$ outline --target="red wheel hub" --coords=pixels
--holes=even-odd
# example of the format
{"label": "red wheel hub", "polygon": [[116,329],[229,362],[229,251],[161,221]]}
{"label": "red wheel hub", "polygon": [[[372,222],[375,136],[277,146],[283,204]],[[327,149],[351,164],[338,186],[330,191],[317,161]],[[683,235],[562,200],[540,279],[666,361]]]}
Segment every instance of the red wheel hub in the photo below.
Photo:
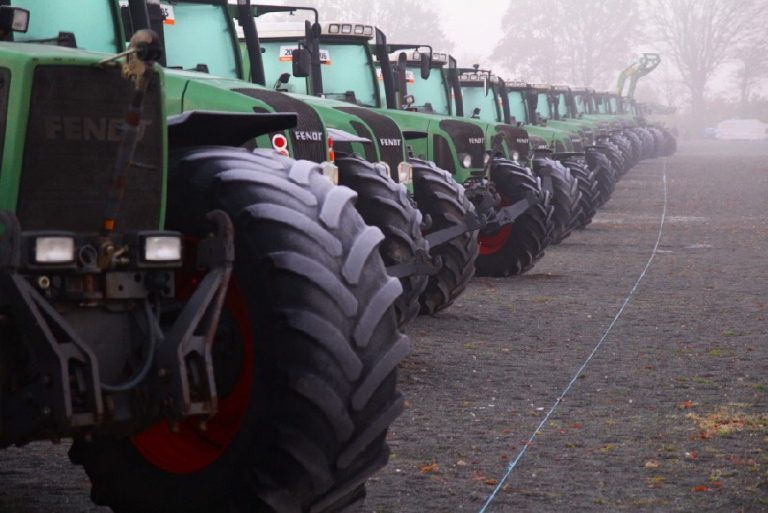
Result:
{"label": "red wheel hub", "polygon": [[509,224],[501,227],[495,234],[486,236],[481,234],[478,238],[479,248],[479,255],[488,255],[496,253],[505,245],[510,235],[513,226]]}
{"label": "red wheel hub", "polygon": [[[201,428],[199,420],[189,419],[180,423],[174,432],[167,421],[161,421],[129,439],[147,461],[164,471],[175,474],[187,474],[199,471],[216,461],[227,449],[239,431],[248,407],[253,376],[253,355],[252,328],[244,299],[234,280],[230,281],[224,308],[234,321],[236,329],[242,342],[242,359],[237,380],[225,396],[219,397],[217,414],[206,421],[205,429]],[[199,281],[199,275],[184,275],[183,271],[177,274],[178,297],[189,297]]]}
{"label": "red wheel hub", "polygon": [[[478,238],[479,250],[479,255],[489,255],[498,253],[507,242],[511,234],[513,223],[502,226],[496,233],[485,235],[481,233]],[[501,206],[506,206],[512,204],[506,197],[502,197]]]}

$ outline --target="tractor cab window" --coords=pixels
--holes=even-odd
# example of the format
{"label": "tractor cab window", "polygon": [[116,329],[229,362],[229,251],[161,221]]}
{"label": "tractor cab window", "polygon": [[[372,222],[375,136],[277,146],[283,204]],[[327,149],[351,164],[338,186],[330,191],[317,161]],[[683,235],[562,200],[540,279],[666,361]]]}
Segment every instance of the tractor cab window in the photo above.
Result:
{"label": "tractor cab window", "polygon": [[321,42],[321,66],[324,94],[328,98],[349,102],[368,107],[380,107],[379,91],[372,56],[365,43],[341,43]]}
{"label": "tractor cab window", "polygon": [[239,78],[237,63],[239,59],[237,42],[232,37],[230,30],[230,20],[225,5],[211,5],[179,1],[170,2],[162,0],[161,5],[165,11],[166,17],[163,27],[163,32],[165,41],[167,66],[187,70],[202,71],[222,77]]}
{"label": "tractor cab window", "polygon": [[581,114],[585,114],[586,112],[586,107],[583,95],[577,94],[575,96],[574,94],[574,99],[577,113]]}
{"label": "tractor cab window", "polygon": [[[30,10],[29,27],[27,33],[14,33],[14,40],[21,42],[40,42],[50,44],[61,44],[59,33],[73,33],[74,43],[78,48],[94,52],[115,53],[124,50],[120,35],[117,13],[113,8],[112,2],[105,1],[95,2],[91,0],[70,0],[66,2],[46,2],[38,0],[12,0],[12,6]],[[71,45],[72,41],[68,41],[66,45]]]}
{"label": "tractor cab window", "polygon": [[[291,76],[292,70],[292,51],[299,48],[295,42],[265,40],[261,40],[260,44],[262,51],[262,58],[266,84],[268,87],[275,84],[277,89],[281,91],[291,93],[308,94],[307,79],[303,77],[298,78]],[[287,73],[290,77],[287,83],[283,83],[278,80],[280,76]]]}
{"label": "tractor cab window", "polygon": [[489,85],[487,96],[481,83],[477,86],[462,86],[464,102],[464,115],[474,117],[483,121],[495,123],[500,119],[495,93],[494,94]]}
{"label": "tractor cab window", "polygon": [[522,91],[508,91],[510,114],[516,121],[524,123],[528,121],[527,117],[525,99]]}
{"label": "tractor cab window", "polygon": [[562,92],[558,94],[558,113],[561,117],[565,116],[569,116],[568,106],[567,99],[565,93]]}
{"label": "tractor cab window", "polygon": [[609,103],[610,109],[612,113],[616,114],[620,112],[617,99],[615,97],[611,97],[613,98],[610,98]]}
{"label": "tractor cab window", "polygon": [[418,67],[408,69],[407,75],[408,89],[408,94],[413,95],[415,103],[413,107],[421,111],[429,112],[442,115],[450,115],[450,98],[448,92],[448,88],[441,69],[433,69],[430,75],[426,80],[422,78]]}
{"label": "tractor cab window", "polygon": [[549,105],[547,92],[539,92],[538,97],[536,111],[538,116],[548,119],[552,119],[552,113]]}
{"label": "tractor cab window", "polygon": [[[352,44],[321,41],[320,50],[321,69],[324,97],[370,107],[379,107],[378,85],[375,80],[372,57],[364,44]],[[289,40],[267,40],[260,40],[265,77],[267,86],[275,84],[279,90],[291,93],[309,94],[308,79],[290,76],[292,71],[292,51],[298,48],[297,42]],[[287,73],[290,77],[287,83],[277,83],[280,76]]]}

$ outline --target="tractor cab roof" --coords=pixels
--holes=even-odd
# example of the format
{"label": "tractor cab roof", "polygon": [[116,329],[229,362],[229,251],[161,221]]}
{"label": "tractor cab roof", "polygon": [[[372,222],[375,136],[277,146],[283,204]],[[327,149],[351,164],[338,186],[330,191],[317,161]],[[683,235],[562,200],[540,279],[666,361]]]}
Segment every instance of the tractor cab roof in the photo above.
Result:
{"label": "tractor cab roof", "polygon": [[530,87],[540,92],[548,91],[552,91],[553,90],[553,86],[549,84],[533,83],[528,85],[530,86]]}
{"label": "tractor cab roof", "polygon": [[593,88],[591,88],[582,86],[580,87],[572,87],[570,88],[572,92],[577,93],[593,93],[595,92]]}
{"label": "tractor cab roof", "polygon": [[[389,54],[389,58],[393,62],[397,60],[400,54],[405,53],[407,57],[407,64],[412,65],[419,65],[422,53],[417,50],[399,50]],[[445,66],[449,61],[450,55],[446,53],[440,53],[432,52],[432,67],[435,68]],[[379,57],[374,57],[377,62]]]}
{"label": "tractor cab roof", "polygon": [[524,90],[530,88],[529,84],[523,81],[515,80],[505,80],[505,86],[510,90]]}
{"label": "tractor cab roof", "polygon": [[481,85],[486,81],[491,84],[498,82],[499,78],[488,71],[478,70],[473,71],[464,71],[459,75],[459,79],[462,85],[467,85],[471,86],[476,85]]}
{"label": "tractor cab roof", "polygon": [[561,85],[552,85],[552,90],[559,93],[562,92],[569,92],[573,89],[569,86],[560,84]]}
{"label": "tractor cab roof", "polygon": [[[375,32],[374,26],[354,23],[327,22],[320,24],[321,30],[321,37],[330,37],[342,39],[361,39],[368,40],[373,39]],[[304,22],[262,22],[256,21],[260,39],[294,39],[305,37],[305,26]]]}

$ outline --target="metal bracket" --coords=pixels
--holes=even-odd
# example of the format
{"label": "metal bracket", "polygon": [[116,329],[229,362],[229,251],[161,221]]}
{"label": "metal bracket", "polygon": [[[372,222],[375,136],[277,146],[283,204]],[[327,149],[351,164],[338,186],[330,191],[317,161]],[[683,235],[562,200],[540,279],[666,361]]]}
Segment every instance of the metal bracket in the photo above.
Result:
{"label": "metal bracket", "polygon": [[[532,206],[539,202],[535,193],[529,193],[526,197],[510,205],[503,207],[496,211],[495,218],[492,223],[502,226],[513,222]],[[548,178],[551,184],[551,178]]]}
{"label": "metal bracket", "polygon": [[453,239],[465,233],[481,229],[486,226],[487,222],[486,216],[475,211],[466,213],[463,222],[455,224],[451,226],[434,232],[429,234],[425,237],[431,248],[437,247],[448,242]]}
{"label": "metal bracket", "polygon": [[167,415],[176,420],[193,415],[211,415],[217,411],[218,400],[213,371],[212,347],[220,315],[225,299],[234,260],[234,227],[229,217],[225,212],[217,210],[209,213],[206,218],[216,225],[213,236],[200,242],[198,249],[198,263],[205,265],[210,269],[182,310],[173,325],[167,333],[158,354],[160,369],[173,370],[169,391],[170,402],[165,405]]}

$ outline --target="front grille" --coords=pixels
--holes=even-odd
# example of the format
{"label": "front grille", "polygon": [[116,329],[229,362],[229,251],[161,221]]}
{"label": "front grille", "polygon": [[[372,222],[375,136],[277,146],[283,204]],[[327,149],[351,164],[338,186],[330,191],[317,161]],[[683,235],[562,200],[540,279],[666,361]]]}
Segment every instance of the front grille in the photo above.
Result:
{"label": "front grille", "polygon": [[[474,124],[456,120],[441,120],[439,124],[440,129],[446,132],[450,137],[456,149],[457,154],[470,154],[473,168],[484,168],[485,146],[484,134],[482,128]],[[446,164],[436,160],[438,166],[445,168]]]}
{"label": "front grille", "polygon": [[530,152],[530,141],[528,132],[523,129],[504,124],[496,125],[497,136],[501,136],[506,141],[508,148],[512,151],[517,151],[521,159],[528,159]]}
{"label": "front grille", "polygon": [[373,132],[379,147],[380,159],[389,165],[392,178],[397,181],[397,170],[400,163],[404,161],[404,147],[402,134],[397,124],[389,118],[371,110],[358,107],[338,107],[337,110],[356,116],[362,120]]}
{"label": "front grille", "polygon": [[297,126],[289,131],[293,150],[292,157],[320,163],[327,160],[328,155],[326,135],[324,125],[320,117],[312,107],[305,103],[282,93],[262,89],[250,88],[236,88],[231,90],[259,100],[260,100],[278,112],[295,112],[298,116]]}
{"label": "front grille", "polygon": [[[100,228],[119,144],[121,131],[133,87],[122,75],[118,67],[99,68],[82,66],[61,66],[47,65],[37,67],[34,74],[21,180],[18,193],[17,215],[24,230],[52,230],[95,231]],[[133,160],[140,165],[130,167],[127,186],[116,228],[121,231],[158,228],[163,182],[163,130],[160,89],[157,77],[152,82],[146,95],[138,145]]]}

